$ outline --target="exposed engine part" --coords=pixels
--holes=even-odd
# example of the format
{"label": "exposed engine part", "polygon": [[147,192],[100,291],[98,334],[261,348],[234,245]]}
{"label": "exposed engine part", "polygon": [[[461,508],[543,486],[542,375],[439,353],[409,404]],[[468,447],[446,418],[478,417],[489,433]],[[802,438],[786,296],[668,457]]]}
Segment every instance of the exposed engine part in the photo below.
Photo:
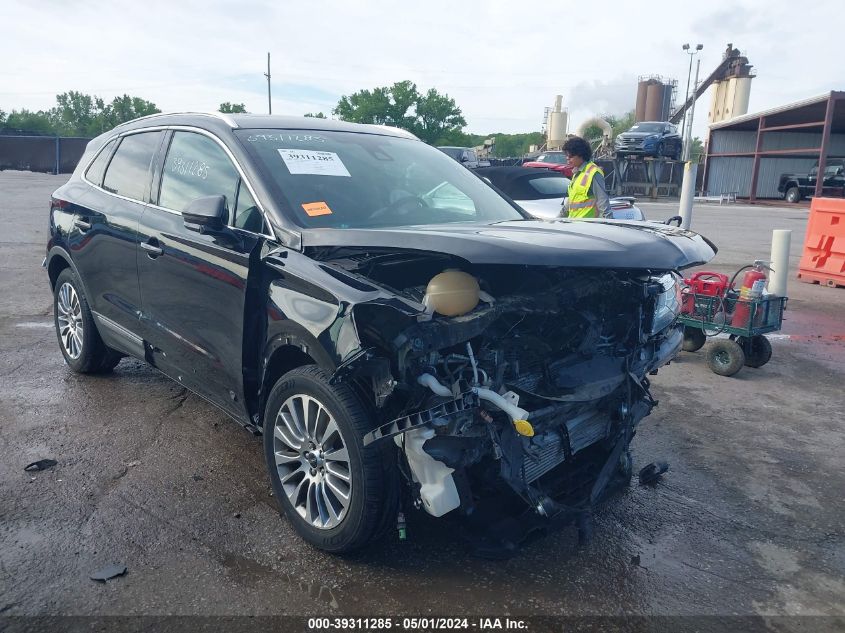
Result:
{"label": "exposed engine part", "polygon": [[423,302],[425,306],[429,307],[439,314],[445,316],[459,316],[470,312],[478,305],[480,298],[480,287],[477,279],[468,273],[458,270],[447,270],[432,278],[427,285]]}
{"label": "exposed engine part", "polygon": [[[473,387],[470,392],[476,395],[482,400],[489,402],[499,409],[505,412],[514,421],[527,419],[529,413],[525,410],[520,408],[511,402],[504,396],[482,387]],[[423,374],[418,379],[419,383],[429,388],[437,395],[445,397],[451,397],[452,393],[448,388],[438,382],[436,378],[429,374]]]}
{"label": "exposed engine part", "polygon": [[454,470],[431,456],[423,450],[423,445],[436,434],[432,427],[408,431],[401,437],[395,437],[394,441],[404,452],[414,478],[420,485],[419,495],[427,512],[435,517],[439,517],[460,506],[460,497],[452,474]]}
{"label": "exposed engine part", "polygon": [[462,416],[471,416],[473,412],[478,409],[479,399],[477,395],[470,392],[462,394],[459,398],[441,403],[429,409],[417,412],[398,418],[378,427],[364,436],[362,443],[366,446],[378,440],[395,436],[405,433],[411,430],[431,426],[442,426],[450,421],[458,420]]}
{"label": "exposed engine part", "polygon": [[469,271],[448,269],[433,276],[426,288],[416,260],[406,268],[396,258],[366,261],[367,271],[376,281],[408,279],[400,291],[426,307],[425,317],[381,318],[382,312],[368,312],[367,342],[374,355],[381,349],[394,359],[389,366],[395,385],[385,381],[383,366],[352,362],[348,374],[371,380],[383,423],[364,437],[365,445],[391,437],[402,450],[416,503],[436,517],[456,509],[470,515],[482,494],[512,495],[514,501],[535,512],[576,517],[588,510],[619,472],[620,454],[626,454],[635,427],[656,403],[648,393],[647,374],[670,360],[683,344],[682,330],[672,323],[680,307],[674,275],[600,270],[593,271],[534,268],[518,276],[491,266]]}

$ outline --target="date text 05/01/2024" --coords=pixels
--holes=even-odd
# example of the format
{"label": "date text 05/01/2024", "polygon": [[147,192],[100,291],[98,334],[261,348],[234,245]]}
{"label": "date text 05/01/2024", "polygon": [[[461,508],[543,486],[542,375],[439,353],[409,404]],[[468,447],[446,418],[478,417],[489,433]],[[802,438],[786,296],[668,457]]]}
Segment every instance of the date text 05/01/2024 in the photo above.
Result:
{"label": "date text 05/01/2024", "polygon": [[524,620],[512,618],[482,617],[470,618],[430,617],[404,617],[400,618],[386,617],[350,617],[346,618],[308,618],[308,631],[337,630],[375,631],[395,629],[400,630],[469,630],[484,631],[507,630],[528,630],[528,625]]}

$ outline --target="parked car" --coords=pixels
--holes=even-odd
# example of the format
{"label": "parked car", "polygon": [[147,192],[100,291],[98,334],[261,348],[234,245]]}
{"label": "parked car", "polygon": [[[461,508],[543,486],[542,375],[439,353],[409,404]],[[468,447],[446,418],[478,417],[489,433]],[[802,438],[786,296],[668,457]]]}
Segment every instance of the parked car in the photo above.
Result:
{"label": "parked car", "polygon": [[472,169],[480,167],[490,167],[490,161],[479,159],[476,149],[464,147],[442,146],[437,148],[466,167]]}
{"label": "parked car", "polygon": [[680,158],[683,144],[682,139],[677,129],[673,124],[664,122],[641,122],[634,125],[627,131],[617,136],[614,142],[615,149],[618,156],[631,155],[639,155],[659,157],[663,156],[676,160]]}
{"label": "parked car", "polygon": [[[526,170],[520,167],[490,167],[477,170],[476,173],[490,182],[532,216],[543,219],[555,219],[560,217],[568,190],[570,179],[564,177],[561,173],[552,171]],[[609,200],[613,219],[645,220],[644,214],[634,203],[634,197],[614,197]]]}
{"label": "parked car", "polygon": [[564,177],[571,178],[574,169],[568,163],[567,155],[561,151],[548,151],[538,155],[534,160],[523,162],[522,167],[545,169],[561,173]]}
{"label": "parked car", "polygon": [[654,407],[647,378],[682,348],[677,271],[709,261],[716,248],[698,234],[665,226],[597,221],[550,223],[534,219],[482,179],[404,131],[318,119],[252,115],[160,114],[125,123],[91,141],[70,180],[54,192],[50,205],[46,268],[54,295],[55,325],[60,351],[71,370],[81,373],[109,372],[124,355],[141,359],[213,404],[262,438],[273,496],[301,537],[316,546],[335,553],[360,547],[396,523],[400,498],[428,513],[484,516],[488,532],[497,534],[490,512],[544,520],[581,520],[614,481],[630,477],[629,446],[638,424]]}
{"label": "parked car", "polygon": [[[808,173],[800,174],[781,174],[777,190],[787,202],[796,203],[805,197],[810,197],[814,195],[818,178],[818,163],[817,161]],[[845,162],[841,159],[827,159],[822,186],[822,194],[826,196],[845,197]]]}

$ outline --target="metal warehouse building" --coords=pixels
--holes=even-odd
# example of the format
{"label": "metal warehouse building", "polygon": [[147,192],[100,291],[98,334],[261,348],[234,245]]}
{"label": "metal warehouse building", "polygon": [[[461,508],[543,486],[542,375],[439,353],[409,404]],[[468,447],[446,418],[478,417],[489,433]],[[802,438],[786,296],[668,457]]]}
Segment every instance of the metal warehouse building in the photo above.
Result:
{"label": "metal warehouse building", "polygon": [[[732,193],[753,201],[759,198],[779,198],[777,187],[781,173],[806,173],[818,162],[822,171],[826,158],[845,158],[845,92],[834,91],[802,101],[758,113],[745,115],[710,126],[704,169],[704,189],[711,194]],[[821,180],[818,181],[816,195],[821,195]]]}

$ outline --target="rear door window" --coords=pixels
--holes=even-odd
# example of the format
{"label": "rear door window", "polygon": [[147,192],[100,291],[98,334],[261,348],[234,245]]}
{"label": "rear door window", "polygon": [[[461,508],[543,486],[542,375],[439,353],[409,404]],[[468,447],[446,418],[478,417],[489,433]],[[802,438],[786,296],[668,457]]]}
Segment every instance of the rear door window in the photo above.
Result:
{"label": "rear door window", "polygon": [[134,134],[123,137],[113,157],[108,166],[103,183],[103,188],[110,192],[143,202],[150,178],[150,166],[153,156],[158,148],[163,132],[157,131]]}
{"label": "rear door window", "polygon": [[117,140],[113,139],[104,147],[101,150],[97,156],[87,169],[85,176],[88,181],[98,186],[102,185],[103,177],[107,164]]}
{"label": "rear door window", "polygon": [[239,182],[239,174],[223,148],[212,138],[199,133],[176,131],[170,144],[164,165],[158,202],[159,206],[180,212],[191,202],[198,198],[222,194],[226,199],[226,204],[231,214],[234,208]]}

